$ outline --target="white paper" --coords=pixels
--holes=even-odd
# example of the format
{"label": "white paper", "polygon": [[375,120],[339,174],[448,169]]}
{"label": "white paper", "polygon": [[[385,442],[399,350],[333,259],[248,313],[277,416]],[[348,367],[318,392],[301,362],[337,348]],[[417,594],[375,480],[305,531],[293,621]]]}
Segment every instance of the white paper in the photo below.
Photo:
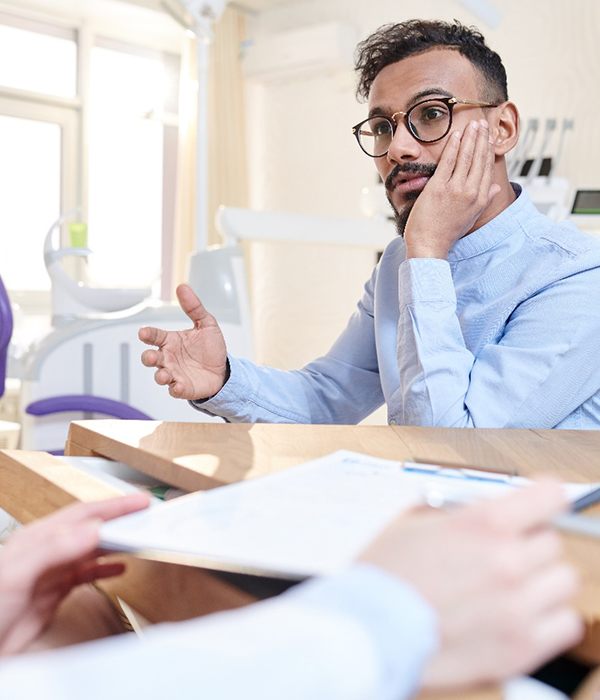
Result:
{"label": "white paper", "polygon": [[[101,530],[102,546],[112,549],[177,553],[197,556],[205,565],[228,570],[251,570],[255,572],[297,578],[334,572],[349,564],[384,526],[400,513],[413,506],[441,498],[452,502],[495,497],[526,483],[527,479],[471,470],[442,470],[437,466],[396,462],[340,450],[325,457],[267,476],[181,497],[170,502],[106,523]],[[573,499],[591,489],[590,484],[572,485],[569,493]]]}

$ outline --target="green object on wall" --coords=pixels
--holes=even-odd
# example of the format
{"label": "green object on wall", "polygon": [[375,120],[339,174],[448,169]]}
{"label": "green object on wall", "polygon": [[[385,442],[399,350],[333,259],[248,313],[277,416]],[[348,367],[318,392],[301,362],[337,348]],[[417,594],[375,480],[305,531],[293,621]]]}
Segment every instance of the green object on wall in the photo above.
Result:
{"label": "green object on wall", "polygon": [[88,248],[88,228],[86,223],[80,222],[73,222],[68,224],[69,242],[71,247],[78,248]]}

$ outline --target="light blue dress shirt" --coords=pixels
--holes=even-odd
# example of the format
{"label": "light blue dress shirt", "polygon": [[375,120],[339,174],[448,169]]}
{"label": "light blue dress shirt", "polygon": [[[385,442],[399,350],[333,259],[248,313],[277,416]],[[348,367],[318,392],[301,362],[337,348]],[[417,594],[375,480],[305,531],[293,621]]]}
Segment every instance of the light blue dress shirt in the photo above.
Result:
{"label": "light blue dress shirt", "polygon": [[237,422],[357,423],[385,402],[390,423],[426,426],[458,427],[594,429],[600,427],[600,239],[582,233],[569,223],[556,223],[540,214],[526,194],[514,185],[518,198],[492,221],[455,243],[447,259],[406,259],[403,239],[393,240],[385,250],[348,325],[327,354],[297,371],[282,371],[230,357],[231,376],[220,392],[208,401],[193,403],[197,409]]}
{"label": "light blue dress shirt", "polygon": [[412,588],[371,565],[358,565],[341,574],[303,584],[276,598],[238,610],[201,618],[188,622],[151,628],[141,640],[131,634],[53,652],[39,653],[0,661],[0,697],[12,700],[130,700],[135,697],[151,700],[174,698],[178,700],[231,700],[242,698],[265,700],[402,700],[416,693],[424,666],[437,646],[437,621],[431,609]]}

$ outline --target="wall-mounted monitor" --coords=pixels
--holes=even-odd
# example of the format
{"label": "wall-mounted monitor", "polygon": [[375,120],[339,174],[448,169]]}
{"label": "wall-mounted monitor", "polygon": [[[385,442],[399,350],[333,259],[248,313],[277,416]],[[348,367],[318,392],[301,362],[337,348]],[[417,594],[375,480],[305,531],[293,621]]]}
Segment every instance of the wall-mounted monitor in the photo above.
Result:
{"label": "wall-mounted monitor", "polygon": [[572,204],[571,214],[578,215],[600,215],[600,190],[577,190]]}

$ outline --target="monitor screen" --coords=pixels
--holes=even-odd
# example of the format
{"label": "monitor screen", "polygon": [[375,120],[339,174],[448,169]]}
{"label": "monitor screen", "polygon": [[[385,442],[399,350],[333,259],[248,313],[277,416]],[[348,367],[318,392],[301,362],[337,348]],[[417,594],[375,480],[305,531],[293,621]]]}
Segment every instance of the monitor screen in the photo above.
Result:
{"label": "monitor screen", "polygon": [[600,190],[578,190],[575,196],[571,212],[573,214],[591,215],[600,214]]}

